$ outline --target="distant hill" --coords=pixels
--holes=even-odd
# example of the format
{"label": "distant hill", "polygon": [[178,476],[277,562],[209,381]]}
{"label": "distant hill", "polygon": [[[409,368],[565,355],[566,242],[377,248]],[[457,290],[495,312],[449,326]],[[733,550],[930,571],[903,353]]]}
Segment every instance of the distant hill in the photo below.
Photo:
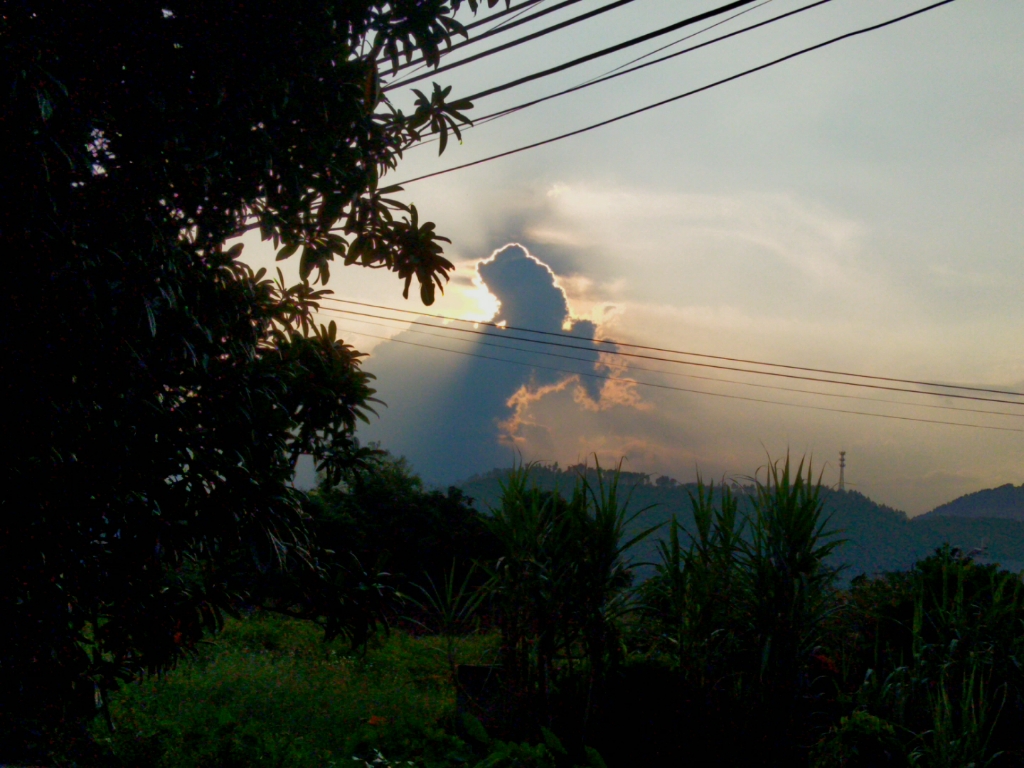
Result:
{"label": "distant hill", "polygon": [[[825,494],[825,510],[831,517],[829,526],[845,540],[832,557],[833,565],[844,565],[843,582],[863,573],[869,575],[887,571],[905,570],[946,542],[974,554],[981,562],[997,562],[1009,570],[1024,571],[1024,522],[1010,518],[975,518],[942,516],[932,513],[909,520],[905,513],[877,503],[857,491],[832,491]],[[668,522],[675,515],[688,531],[694,530],[689,494],[697,486],[663,478],[653,483],[641,473],[623,473],[621,483],[633,489],[630,507],[631,511],[644,510],[631,525],[633,531]],[[508,470],[495,470],[463,482],[460,486],[482,512],[500,503],[500,485]],[[555,467],[536,467],[533,476],[535,483],[546,491],[558,489],[569,494],[577,477],[572,469],[561,470]],[[657,539],[665,530],[664,526],[659,533],[638,545],[631,554],[635,562],[648,563],[657,560]],[[741,511],[749,510],[751,488],[736,487],[741,497]],[[650,566],[639,568],[641,577],[650,572]]]}
{"label": "distant hill", "polygon": [[1015,520],[1024,523],[1024,484],[1018,487],[1007,484],[996,488],[988,489],[965,495],[951,502],[944,504],[920,517],[924,518],[949,517],[977,519],[982,518],[995,518]]}

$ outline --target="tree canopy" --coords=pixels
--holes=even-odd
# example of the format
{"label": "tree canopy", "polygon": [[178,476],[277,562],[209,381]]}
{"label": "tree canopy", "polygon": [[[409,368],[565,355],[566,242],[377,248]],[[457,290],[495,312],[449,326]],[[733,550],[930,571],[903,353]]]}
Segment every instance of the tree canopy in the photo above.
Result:
{"label": "tree canopy", "polygon": [[[457,131],[468,102],[446,102],[446,89],[420,95],[410,115],[392,106],[382,94],[379,63],[422,56],[429,65],[463,28],[453,17],[464,0],[329,0],[46,2],[14,0],[0,14],[0,152],[0,239],[7,255],[2,338],[4,429],[10,443],[0,528],[0,708],[8,719],[92,711],[96,694],[143,669],[161,669],[218,622],[227,598],[218,570],[225,557],[245,546],[259,552],[301,554],[305,535],[298,493],[290,485],[297,456],[310,453],[329,477],[361,458],[353,429],[369,412],[374,391],[357,352],[328,327],[314,326],[313,315],[334,261],[390,270],[429,305],[452,269],[433,224],[421,220],[415,208],[392,199],[380,180],[423,134]],[[286,258],[298,258],[302,283],[292,286],[251,270],[225,242],[255,227]]]}

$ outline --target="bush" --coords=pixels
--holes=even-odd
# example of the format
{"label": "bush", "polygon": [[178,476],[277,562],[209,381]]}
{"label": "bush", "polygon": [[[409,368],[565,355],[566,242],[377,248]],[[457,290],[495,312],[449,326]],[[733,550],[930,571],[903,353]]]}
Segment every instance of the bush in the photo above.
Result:
{"label": "bush", "polygon": [[[205,766],[351,766],[355,756],[373,765],[380,753],[394,760],[412,760],[419,766],[442,766],[473,757],[463,743],[449,733],[455,703],[445,664],[428,640],[395,633],[363,655],[352,655],[344,643],[324,643],[316,626],[274,615],[257,615],[228,623],[224,631],[204,647],[198,659],[160,677],[149,677],[123,687],[110,704],[116,731],[111,736],[100,723],[94,724],[94,735],[106,742],[124,765],[169,768]],[[467,657],[482,661],[495,639],[479,635],[462,643]]]}
{"label": "bush", "polygon": [[687,548],[680,537],[687,532],[673,516],[668,539],[658,543],[659,563],[655,565],[655,575],[642,585],[640,592],[642,624],[641,632],[647,635],[648,647],[671,658],[676,666],[705,684],[719,674],[739,631],[737,605],[743,574],[739,561],[742,525],[737,517],[738,503],[728,487],[722,487],[717,496],[713,484],[706,487],[699,479],[696,494],[690,493],[696,533]]}
{"label": "bush", "polygon": [[439,584],[457,561],[460,573],[475,561],[492,561],[498,558],[498,543],[469,499],[455,486],[443,491],[424,489],[421,480],[412,473],[405,460],[381,451],[365,466],[347,470],[340,485],[322,484],[311,494],[309,508],[321,547],[342,562],[350,551],[365,567],[388,572],[397,588],[407,592],[410,582],[426,584],[428,579]]}
{"label": "bush", "polygon": [[892,724],[859,709],[848,717],[841,718],[840,723],[831,729],[828,735],[816,748],[813,762],[814,768],[909,768],[911,764],[905,749]]}
{"label": "bush", "polygon": [[891,573],[874,579],[856,578],[830,630],[830,640],[840,661],[843,695],[848,701],[902,728],[908,735],[907,744],[926,766],[972,764],[985,765],[1001,752],[1007,764],[1019,764],[1024,756],[1020,734],[1024,724],[1024,676],[1019,662],[1024,658],[1024,587],[1019,576],[990,565],[980,565],[947,544],[906,573]]}
{"label": "bush", "polygon": [[593,696],[601,691],[607,672],[621,662],[620,620],[631,606],[632,565],[624,553],[651,532],[647,530],[625,541],[625,529],[639,513],[627,514],[629,499],[619,491],[619,472],[602,473],[598,465],[594,484],[583,472],[570,498],[537,489],[531,482],[529,465],[514,470],[503,485],[502,503],[486,522],[501,546],[501,557],[492,570],[490,584],[502,637],[501,661],[508,692],[508,736],[535,738],[540,727],[554,727],[557,710],[559,722],[573,732],[581,751]]}

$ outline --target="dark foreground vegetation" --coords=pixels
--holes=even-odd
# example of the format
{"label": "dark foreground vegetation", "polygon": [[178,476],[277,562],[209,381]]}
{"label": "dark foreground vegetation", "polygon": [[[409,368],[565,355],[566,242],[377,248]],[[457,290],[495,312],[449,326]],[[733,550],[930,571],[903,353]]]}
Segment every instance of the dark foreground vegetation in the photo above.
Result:
{"label": "dark foreground vegetation", "polygon": [[239,571],[237,615],[175,669],[123,685],[75,741],[51,732],[50,764],[132,766],[309,766],[354,765],[610,767],[694,763],[745,766],[1024,766],[1024,587],[1019,576],[945,545],[907,571],[857,578],[844,589],[827,561],[841,540],[822,511],[822,491],[804,466],[770,465],[749,498],[700,484],[692,494],[693,532],[673,521],[659,536],[653,575],[638,584],[625,552],[646,530],[625,536],[632,516],[618,473],[589,473],[565,496],[536,488],[527,467],[508,474],[499,506],[480,516],[459,491],[425,491],[403,464],[382,455],[372,468],[350,472],[343,484],[313,492],[308,508],[327,568],[339,586],[335,595],[365,615],[366,633],[339,638],[302,584],[286,565]]}
{"label": "dark foreground vegetation", "polygon": [[[319,470],[332,477],[365,457],[355,441],[355,425],[372,411],[374,391],[358,352],[337,336],[336,326],[313,323],[333,264],[386,269],[429,305],[454,266],[442,255],[445,240],[411,204],[394,200],[384,178],[410,146],[433,134],[442,149],[468,105],[437,85],[403,113],[384,97],[381,69],[398,67],[400,56],[433,65],[463,27],[451,17],[462,7],[479,8],[478,0],[258,0],[191,3],[114,0],[61,3],[19,0],[3,3],[0,21],[0,239],[6,259],[0,377],[2,433],[16,444],[3,466],[0,524],[0,764],[38,731],[85,718],[125,681],[166,669],[206,634],[221,627],[237,590],[248,585],[276,605],[301,605],[305,616],[320,612],[329,633],[361,637],[375,602],[357,597],[363,578],[348,562],[320,569],[299,493],[290,485],[299,455],[312,456]],[[246,266],[236,238],[255,231],[283,260],[293,258],[301,278],[294,285]],[[264,570],[284,559],[296,577],[276,584],[235,577],[246,557]]]}

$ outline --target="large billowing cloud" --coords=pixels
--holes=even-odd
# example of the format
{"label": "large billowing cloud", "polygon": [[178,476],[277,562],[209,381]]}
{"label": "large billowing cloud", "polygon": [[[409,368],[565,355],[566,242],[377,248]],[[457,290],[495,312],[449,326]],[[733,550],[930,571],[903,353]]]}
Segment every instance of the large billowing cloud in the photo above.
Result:
{"label": "large billowing cloud", "polygon": [[[477,265],[478,279],[500,303],[494,321],[508,330],[477,325],[478,335],[429,330],[417,325],[375,348],[365,367],[377,376],[378,397],[386,403],[378,419],[359,433],[364,441],[379,441],[392,452],[406,456],[426,480],[440,484],[455,482],[481,471],[510,464],[517,450],[529,452],[527,458],[555,459],[551,430],[557,428],[556,422],[540,423],[528,415],[532,407],[549,395],[568,393],[571,408],[599,413],[619,406],[643,408],[642,401],[630,383],[614,379],[619,369],[602,355],[594,342],[596,327],[592,321],[572,317],[566,296],[549,267],[519,244],[508,244]],[[511,336],[530,336],[511,329],[524,328],[573,336],[570,340],[534,335],[536,339],[574,345],[576,349],[512,341]]]}

